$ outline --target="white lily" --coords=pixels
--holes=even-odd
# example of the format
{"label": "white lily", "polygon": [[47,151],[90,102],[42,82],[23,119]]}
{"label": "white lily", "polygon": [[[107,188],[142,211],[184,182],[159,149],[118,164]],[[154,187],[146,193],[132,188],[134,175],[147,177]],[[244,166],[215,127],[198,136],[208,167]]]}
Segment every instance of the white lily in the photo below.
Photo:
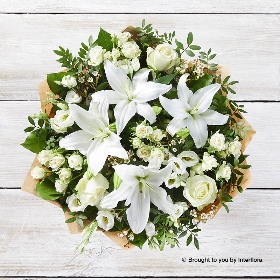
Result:
{"label": "white lily", "polygon": [[166,128],[169,134],[173,136],[179,130],[186,127],[188,128],[197,148],[202,147],[206,142],[208,135],[207,125],[221,125],[227,123],[228,116],[219,113],[213,110],[209,109],[215,94],[219,89],[220,85],[218,84],[212,84],[198,90],[194,93],[188,88],[185,82],[188,74],[186,74],[181,76],[177,87],[179,99],[168,99],[162,96],[159,97],[161,104],[164,108],[173,118]]}
{"label": "white lily", "polygon": [[127,159],[128,157],[126,150],[121,146],[120,137],[111,131],[109,129],[108,109],[109,105],[106,97],[98,103],[92,102],[88,112],[79,106],[74,104],[69,104],[70,113],[75,122],[82,129],[68,135],[59,142],[60,147],[70,150],[78,150],[82,153],[87,155],[87,159],[89,167],[95,176],[102,168],[108,156],[109,155]]}
{"label": "white lily", "polygon": [[150,204],[151,202],[164,212],[170,215],[174,215],[177,209],[175,205],[167,199],[167,193],[160,185],[170,176],[172,167],[168,166],[160,170],[150,170],[143,166],[128,165],[124,164],[122,165],[118,165],[114,167],[117,174],[122,180],[120,187],[112,192],[101,200],[100,206],[107,209],[112,209],[117,206],[119,201],[126,200],[125,206],[130,205],[126,212],[128,222],[133,232],[137,234],[143,231],[148,221],[150,209]]}
{"label": "white lily", "polygon": [[131,81],[124,71],[113,65],[110,61],[106,60],[104,63],[104,67],[107,79],[112,89],[113,90],[106,90],[97,92],[91,95],[93,100],[98,101],[102,97],[107,96],[109,104],[117,104],[114,109],[114,113],[116,120],[117,132],[120,134],[130,119],[137,113],[147,119],[150,123],[154,123],[156,119],[156,116],[151,106],[147,102],[157,98],[171,89],[171,85],[168,85],[147,81],[150,70],[146,69],[140,69],[135,75]]}

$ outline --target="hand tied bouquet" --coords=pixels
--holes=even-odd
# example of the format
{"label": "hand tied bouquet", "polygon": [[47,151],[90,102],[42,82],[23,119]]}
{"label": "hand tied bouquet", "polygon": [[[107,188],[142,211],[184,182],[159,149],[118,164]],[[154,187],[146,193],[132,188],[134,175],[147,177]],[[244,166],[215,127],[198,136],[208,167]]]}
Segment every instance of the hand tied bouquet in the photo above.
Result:
{"label": "hand tied bouquet", "polygon": [[[200,47],[193,44],[193,34],[189,33],[185,44],[175,39],[175,32],[161,35],[143,20],[142,27],[130,28],[113,36],[101,28],[97,40],[90,37],[87,44],[82,43],[78,56],[74,57],[70,51],[61,47],[53,52],[60,56],[58,60],[66,70],[48,75],[47,80],[49,88],[40,113],[27,117],[31,125],[24,130],[30,133],[22,145],[36,154],[39,162],[31,171],[31,175],[36,182],[35,193],[41,198],[57,202],[68,214],[67,223],[77,223],[83,230],[84,235],[83,250],[94,231],[99,228],[106,232],[117,232],[118,236],[141,248],[146,241],[151,248],[163,249],[166,244],[172,247],[179,245],[178,238],[186,236],[186,245],[193,243],[199,249],[198,235],[200,223],[212,219],[222,204],[228,212],[227,202],[231,202],[236,193],[243,191],[249,167],[246,162],[244,153],[246,139],[251,137],[248,133],[252,129],[239,112],[245,112],[242,106],[228,98],[227,92],[235,93],[231,86],[238,82],[229,80],[230,76],[222,77],[216,64],[210,61],[217,55],[211,53],[211,48],[206,52],[200,51]],[[193,58],[198,50],[198,56]]]}

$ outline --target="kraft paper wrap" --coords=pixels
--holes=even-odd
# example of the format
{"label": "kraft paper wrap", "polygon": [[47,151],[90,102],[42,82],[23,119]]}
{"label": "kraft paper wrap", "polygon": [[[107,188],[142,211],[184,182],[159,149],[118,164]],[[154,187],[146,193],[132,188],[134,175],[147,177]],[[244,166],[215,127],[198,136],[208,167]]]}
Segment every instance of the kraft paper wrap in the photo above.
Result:
{"label": "kraft paper wrap", "polygon": [[[48,85],[47,81],[43,81],[38,85],[39,91],[42,111],[47,113],[48,115],[53,116],[52,105],[53,104],[42,102],[48,98],[46,93],[51,92]],[[27,192],[36,196],[35,190],[38,180],[33,179],[31,175],[31,170],[37,166],[42,166],[39,162],[36,157],[33,162],[24,182],[21,189]],[[100,229],[100,230],[113,241],[123,249],[128,250],[134,247],[134,245],[128,243],[127,239],[125,237],[121,238],[118,236],[118,232],[106,232]],[[244,151],[252,139],[256,132],[246,120],[244,117],[241,121],[245,121],[244,126],[250,126],[252,130],[246,131],[246,138],[241,141],[242,145],[242,153]],[[244,190],[252,184],[252,179],[251,174],[249,168],[241,171],[244,173],[244,177],[243,181],[241,185]],[[81,233],[84,230],[75,222],[71,223],[67,223],[69,230],[71,234]],[[223,80],[229,73],[229,68],[219,66],[218,69],[217,74],[221,74]],[[123,30],[132,33],[132,37],[136,37],[134,28],[130,26]],[[239,194],[238,190],[231,189],[230,194],[233,198],[234,197]],[[216,206],[215,215],[222,206],[217,200],[214,204]],[[201,210],[206,213],[210,211],[212,204]],[[66,219],[73,217],[69,214],[69,210],[64,213]],[[49,202],[61,208],[61,206],[58,202],[54,201],[47,201]]]}

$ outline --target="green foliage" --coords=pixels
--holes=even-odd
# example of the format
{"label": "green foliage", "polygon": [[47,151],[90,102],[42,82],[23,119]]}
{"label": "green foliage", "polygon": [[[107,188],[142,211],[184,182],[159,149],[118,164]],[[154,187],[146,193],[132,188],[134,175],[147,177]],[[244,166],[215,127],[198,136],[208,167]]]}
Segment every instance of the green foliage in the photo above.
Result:
{"label": "green foliage", "polygon": [[52,73],[47,75],[47,81],[51,91],[55,94],[60,95],[66,89],[61,85],[57,84],[56,81],[57,81],[61,82],[62,78],[66,75],[67,75],[67,72],[60,72],[58,73]]}
{"label": "green foliage", "polygon": [[211,52],[212,52],[211,48],[206,52],[201,52],[199,53],[199,57],[200,61],[206,65],[206,68],[210,70],[211,71],[215,71],[217,70],[217,66],[218,64],[210,62],[212,60],[216,57],[216,54],[212,54]]}
{"label": "green foliage", "polygon": [[46,135],[47,137],[46,130],[44,129],[39,129],[35,131],[32,131],[26,139],[21,145],[32,152],[37,154],[44,149],[46,140]]}
{"label": "green foliage", "polygon": [[161,77],[156,80],[155,81],[155,82],[163,84],[170,84],[171,81],[176,77],[177,73],[172,73],[174,74],[171,74],[164,76]]}
{"label": "green foliage", "polygon": [[55,188],[54,183],[47,178],[45,180],[37,183],[35,191],[38,196],[46,200],[55,200],[59,198],[62,194],[56,191]]}
{"label": "green foliage", "polygon": [[104,30],[105,29],[100,28],[99,34],[97,40],[96,39],[96,44],[100,46],[108,51],[111,51],[113,47],[112,38],[111,34]]}
{"label": "green foliage", "polygon": [[189,84],[189,88],[194,92],[195,92],[200,89],[209,85],[212,84],[213,80],[213,77],[210,75],[206,73],[204,75],[196,80],[191,81]]}
{"label": "green foliage", "polygon": [[66,51],[63,47],[59,46],[59,50],[54,50],[54,53],[61,57],[57,60],[57,61],[62,64],[62,67],[66,67],[66,68],[70,69],[74,68],[78,61],[79,60],[75,57],[73,57],[72,53],[67,48]]}

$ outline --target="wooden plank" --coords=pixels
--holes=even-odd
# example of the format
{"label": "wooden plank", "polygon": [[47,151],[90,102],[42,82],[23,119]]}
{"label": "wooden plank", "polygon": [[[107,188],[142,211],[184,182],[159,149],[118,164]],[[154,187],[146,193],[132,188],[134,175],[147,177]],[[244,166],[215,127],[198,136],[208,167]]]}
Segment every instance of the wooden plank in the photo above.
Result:
{"label": "wooden plank", "polygon": [[[248,112],[246,117],[250,124],[254,127],[257,132],[255,136],[246,151],[250,156],[248,159],[248,163],[253,165],[252,172],[253,182],[252,188],[280,188],[279,183],[280,179],[279,166],[280,151],[279,148],[280,130],[275,128],[279,126],[278,122],[280,118],[280,103],[245,103],[245,108]],[[34,154],[25,149],[20,145],[24,140],[26,136],[23,131],[28,125],[27,116],[38,112],[40,104],[35,101],[30,102],[24,101],[16,102],[0,101],[0,136],[1,134],[0,144],[2,156],[0,163],[0,187],[5,188],[20,188],[22,184],[34,158]]]}
{"label": "wooden plank", "polygon": [[169,12],[176,13],[275,13],[280,12],[279,0],[269,0],[265,1],[259,0],[255,1],[251,0],[247,1],[237,0],[219,1],[221,0],[212,1],[202,0],[198,2],[194,0],[187,1],[181,0],[177,1],[175,6],[172,1],[162,0],[163,1],[156,0],[151,4],[149,0],[135,1],[132,3],[128,0],[118,1],[108,0],[97,3],[98,5],[90,3],[86,0],[80,0],[73,2],[64,0],[56,1],[55,0],[45,1],[25,0],[19,2],[15,0],[2,0],[0,11],[2,13],[171,13]]}
{"label": "wooden plank", "polygon": [[235,98],[239,100],[279,100],[280,93],[279,80],[280,76],[279,67],[280,55],[279,51],[280,39],[280,20],[278,15],[232,15],[211,14],[165,15],[157,14],[151,15],[112,14],[54,15],[13,15],[1,14],[0,19],[0,35],[1,39],[0,46],[0,51],[2,59],[0,66],[0,100],[37,100],[37,84],[45,78],[47,73],[55,72],[61,69],[56,60],[56,55],[51,51],[61,45],[69,48],[77,54],[80,42],[86,41],[90,34],[97,35],[100,26],[112,33],[118,32],[129,25],[139,26],[143,17],[148,22],[152,22],[160,32],[169,32],[175,30],[179,40],[185,41],[186,36],[189,31],[194,32],[195,43],[202,46],[204,50],[210,47],[218,54],[216,61],[221,64],[231,66],[232,77],[241,82],[235,88],[239,94]]}
{"label": "wooden plank", "polygon": [[[184,247],[184,239],[180,249],[167,249],[163,252],[151,251],[145,246],[143,250],[136,248],[125,252],[100,232],[96,233],[84,254],[74,251],[76,246],[81,242],[81,235],[69,235],[66,225],[63,222],[63,213],[59,208],[38,198],[18,190],[0,190],[1,203],[0,212],[6,215],[0,215],[0,276],[49,277],[66,276],[73,277],[153,277],[176,276],[180,277],[189,276],[236,276],[280,276],[280,261],[279,257],[280,245],[278,241],[280,230],[278,204],[280,190],[267,191],[263,190],[248,190],[242,195],[237,197],[230,207],[229,215],[223,210],[212,220],[202,226],[202,231],[199,235],[200,245],[199,251],[192,247]],[[262,259],[262,263],[252,262],[239,262],[237,258]],[[209,258],[211,262],[190,262],[188,258],[201,259]],[[219,259],[228,259],[235,258],[237,263],[229,262],[219,263]],[[216,263],[212,262],[212,258],[218,259]]]}

